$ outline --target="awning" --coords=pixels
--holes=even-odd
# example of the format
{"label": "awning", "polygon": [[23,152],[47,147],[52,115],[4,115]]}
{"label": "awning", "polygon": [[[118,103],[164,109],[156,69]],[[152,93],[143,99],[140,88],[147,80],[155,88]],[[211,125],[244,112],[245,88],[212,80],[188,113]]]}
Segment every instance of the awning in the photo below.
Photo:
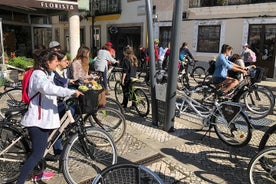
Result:
{"label": "awning", "polygon": [[42,9],[59,10],[70,11],[74,10],[78,10],[78,0],[0,0],[0,5],[2,5],[16,7],[21,8],[19,7],[34,9]]}

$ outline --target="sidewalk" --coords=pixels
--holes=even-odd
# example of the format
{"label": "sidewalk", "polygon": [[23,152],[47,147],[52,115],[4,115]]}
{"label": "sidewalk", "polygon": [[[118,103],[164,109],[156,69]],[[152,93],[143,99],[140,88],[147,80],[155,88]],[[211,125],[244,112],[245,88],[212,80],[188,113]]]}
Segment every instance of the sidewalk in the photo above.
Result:
{"label": "sidewalk", "polygon": [[[175,118],[175,124],[176,132],[172,133],[168,133],[162,130],[158,127],[152,125],[150,118],[141,118],[133,111],[126,113],[127,125],[127,133],[117,145],[119,156],[119,162],[134,162],[142,164],[146,166],[157,173],[166,184],[198,184],[217,183],[215,184],[237,183],[248,184],[247,173],[247,166],[250,160],[257,152],[257,147],[264,132],[268,127],[276,122],[276,115],[270,115],[266,118],[261,120],[255,121],[252,123],[262,125],[262,129],[254,130],[250,144],[241,148],[233,148],[226,145],[219,140],[213,130],[202,141],[201,139],[205,132],[196,130],[201,127],[201,122],[199,118],[192,114],[188,114],[179,118]],[[48,184],[65,183],[62,173],[58,173],[56,177],[48,181],[43,181]],[[267,81],[260,83],[273,88],[275,93],[276,81]],[[58,168],[58,164],[49,162],[49,168],[57,173]],[[85,183],[92,183],[88,181]]]}

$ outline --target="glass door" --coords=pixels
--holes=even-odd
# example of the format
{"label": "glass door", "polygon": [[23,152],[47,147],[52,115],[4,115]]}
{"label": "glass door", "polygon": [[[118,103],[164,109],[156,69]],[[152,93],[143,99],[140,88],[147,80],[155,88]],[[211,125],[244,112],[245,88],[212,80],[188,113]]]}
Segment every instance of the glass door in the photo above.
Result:
{"label": "glass door", "polygon": [[267,72],[267,77],[272,78],[274,77],[275,60],[276,46],[276,24],[263,24],[261,25],[250,25],[249,30],[249,46],[250,44],[252,50],[256,53],[257,59],[256,65],[265,68]]}

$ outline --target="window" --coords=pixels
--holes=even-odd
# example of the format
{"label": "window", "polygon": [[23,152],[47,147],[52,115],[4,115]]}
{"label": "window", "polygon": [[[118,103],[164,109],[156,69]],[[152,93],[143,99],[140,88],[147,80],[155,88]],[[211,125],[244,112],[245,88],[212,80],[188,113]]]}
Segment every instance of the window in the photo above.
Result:
{"label": "window", "polygon": [[219,52],[220,38],[220,34],[221,26],[219,25],[209,25],[207,26],[199,26],[198,31],[198,39],[197,48],[197,52],[202,52],[217,53]]}
{"label": "window", "polygon": [[172,27],[160,27],[160,34],[159,39],[160,37],[160,42],[161,42],[163,47],[168,47],[169,44],[171,39],[171,35]]}
{"label": "window", "polygon": [[[97,49],[101,48],[100,35],[100,30],[101,32],[100,27],[94,27],[94,38],[95,44],[93,45],[97,47]],[[92,25],[90,28],[90,33],[92,34]],[[91,37],[90,41],[91,39],[92,41],[92,36]]]}
{"label": "window", "polygon": [[105,15],[121,13],[121,1],[119,0],[93,0],[93,10],[95,11],[95,15],[97,16],[101,15]]}

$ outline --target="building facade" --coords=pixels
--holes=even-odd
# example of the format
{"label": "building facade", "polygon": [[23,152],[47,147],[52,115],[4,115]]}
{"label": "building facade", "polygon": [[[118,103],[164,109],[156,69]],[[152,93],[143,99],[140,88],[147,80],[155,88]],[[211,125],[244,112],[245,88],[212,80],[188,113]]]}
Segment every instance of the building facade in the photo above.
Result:
{"label": "building facade", "polygon": [[[181,40],[189,43],[189,47],[196,59],[203,61],[207,61],[210,60],[219,53],[222,45],[226,43],[230,45],[234,48],[233,53],[237,53],[240,54],[242,50],[242,44],[248,43],[253,51],[256,53],[257,59],[256,65],[263,67],[267,70],[267,76],[271,78],[276,78],[276,64],[275,60],[276,46],[276,4],[275,0],[219,0],[215,1],[203,0],[191,0],[185,2],[183,9],[183,18],[182,25]],[[166,36],[170,29],[170,21],[172,18],[173,7],[164,0],[153,0],[158,16],[158,20],[155,24],[156,28],[156,34],[159,34],[160,40],[167,40]]]}

